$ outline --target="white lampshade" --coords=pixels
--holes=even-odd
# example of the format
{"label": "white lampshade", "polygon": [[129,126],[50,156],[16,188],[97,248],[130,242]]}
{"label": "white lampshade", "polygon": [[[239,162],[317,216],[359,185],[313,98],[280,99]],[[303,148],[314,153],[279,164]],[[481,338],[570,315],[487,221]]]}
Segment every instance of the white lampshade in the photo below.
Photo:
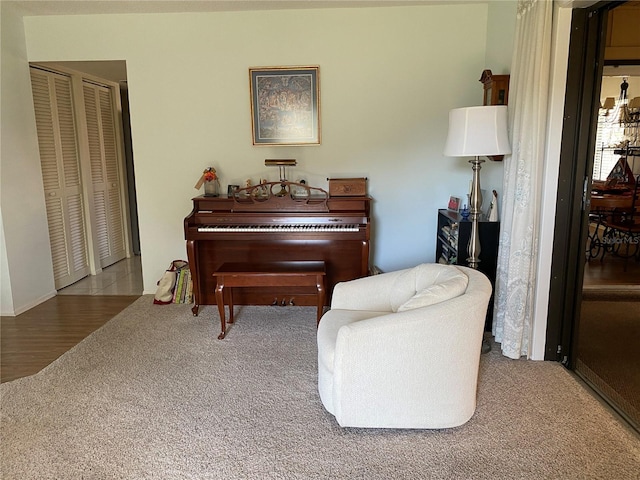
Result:
{"label": "white lampshade", "polygon": [[503,105],[496,106],[483,106],[459,108],[451,110],[449,114],[449,130],[444,152],[445,155],[454,157],[475,156],[487,156],[502,155],[512,153],[508,137],[507,124],[507,106]]}
{"label": "white lampshade", "polygon": [[636,109],[636,108],[640,108],[640,97],[635,97],[629,101],[628,107]]}

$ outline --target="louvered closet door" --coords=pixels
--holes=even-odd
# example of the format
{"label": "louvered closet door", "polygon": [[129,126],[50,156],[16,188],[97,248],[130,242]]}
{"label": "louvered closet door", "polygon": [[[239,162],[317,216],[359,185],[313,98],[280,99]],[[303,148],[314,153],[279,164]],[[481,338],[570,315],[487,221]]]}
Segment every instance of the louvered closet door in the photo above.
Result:
{"label": "louvered closet door", "polygon": [[116,143],[114,106],[112,92],[109,88],[84,81],[83,88],[88,134],[88,139],[95,214],[95,231],[98,241],[98,250],[101,267],[105,267],[125,258],[125,233],[121,192],[121,182]]}
{"label": "louvered closet door", "polygon": [[31,77],[37,130],[52,255],[56,290],[60,289],[90,274],[88,262],[84,215],[84,209],[76,132],[73,110],[71,82],[68,77],[31,68]]}

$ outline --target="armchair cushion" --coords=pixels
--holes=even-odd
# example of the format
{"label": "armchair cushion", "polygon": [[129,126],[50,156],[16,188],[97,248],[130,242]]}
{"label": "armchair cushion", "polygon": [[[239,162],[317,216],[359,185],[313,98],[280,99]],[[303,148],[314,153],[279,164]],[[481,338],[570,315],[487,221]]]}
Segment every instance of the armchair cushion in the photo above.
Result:
{"label": "armchair cushion", "polygon": [[398,312],[429,306],[454,298],[464,293],[468,284],[468,277],[464,273],[454,266],[446,266],[442,268],[435,269],[423,264],[405,273],[406,276],[414,277],[415,290],[415,294],[406,301],[397,307]]}

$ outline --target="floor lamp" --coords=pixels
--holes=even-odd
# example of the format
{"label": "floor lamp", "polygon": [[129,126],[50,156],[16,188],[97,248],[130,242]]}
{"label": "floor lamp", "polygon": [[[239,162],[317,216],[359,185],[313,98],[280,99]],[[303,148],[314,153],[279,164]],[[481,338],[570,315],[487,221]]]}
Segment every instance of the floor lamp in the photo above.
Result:
{"label": "floor lamp", "polygon": [[507,154],[511,152],[507,131],[507,106],[484,106],[460,108],[451,110],[449,114],[449,129],[444,154],[453,157],[475,157],[468,162],[472,164],[473,174],[469,201],[470,217],[472,224],[471,235],[468,247],[467,265],[476,270],[480,261],[479,257],[481,249],[478,230],[478,222],[481,215],[482,197],[480,185],[480,175],[481,165],[484,161],[480,156],[491,156]]}
{"label": "floor lamp", "polygon": [[[470,268],[478,269],[481,247],[479,238],[478,223],[481,215],[482,197],[480,185],[480,176],[481,164],[485,161],[479,156],[491,156],[511,153],[507,130],[507,106],[479,106],[454,109],[449,112],[449,129],[444,154],[453,157],[475,157],[468,162],[472,164],[473,176],[469,201],[471,228],[471,234],[468,246],[468,254],[467,263]],[[483,339],[481,352],[485,353],[491,350],[489,342]]]}

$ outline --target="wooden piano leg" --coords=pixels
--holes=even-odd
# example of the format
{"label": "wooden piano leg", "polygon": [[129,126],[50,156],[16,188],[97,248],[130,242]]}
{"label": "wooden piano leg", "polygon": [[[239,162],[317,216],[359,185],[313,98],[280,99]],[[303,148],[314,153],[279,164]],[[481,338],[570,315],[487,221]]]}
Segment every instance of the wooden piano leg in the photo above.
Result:
{"label": "wooden piano leg", "polygon": [[199,306],[200,305],[196,304],[191,308],[193,316],[198,316],[199,310]]}
{"label": "wooden piano leg", "polygon": [[225,311],[224,304],[223,290],[224,288],[224,279],[219,277],[215,292],[216,301],[218,306],[219,313],[221,325],[221,332],[217,338],[221,340],[224,339],[226,332]]}

